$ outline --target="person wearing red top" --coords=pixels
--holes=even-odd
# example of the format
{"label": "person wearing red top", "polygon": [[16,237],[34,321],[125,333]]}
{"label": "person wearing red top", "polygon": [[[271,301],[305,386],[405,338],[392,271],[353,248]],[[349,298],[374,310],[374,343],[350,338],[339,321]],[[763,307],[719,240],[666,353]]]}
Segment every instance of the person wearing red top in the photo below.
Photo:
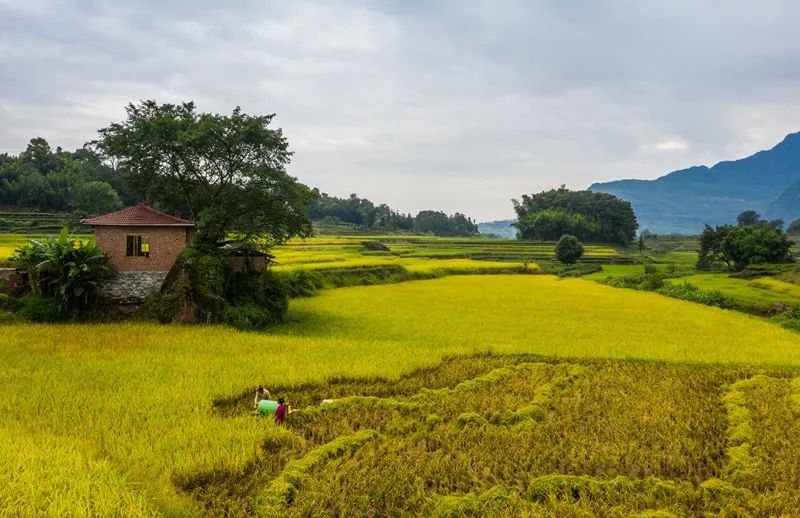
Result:
{"label": "person wearing red top", "polygon": [[287,412],[287,407],[284,398],[279,398],[278,401],[279,404],[275,412],[275,424],[282,425],[285,419]]}

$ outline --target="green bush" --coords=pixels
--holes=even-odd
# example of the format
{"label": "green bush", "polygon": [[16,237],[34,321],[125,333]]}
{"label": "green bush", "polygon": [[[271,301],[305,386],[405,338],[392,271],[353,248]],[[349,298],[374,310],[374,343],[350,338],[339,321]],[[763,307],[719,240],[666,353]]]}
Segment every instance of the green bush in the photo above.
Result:
{"label": "green bush", "polygon": [[221,319],[223,323],[242,330],[251,330],[260,329],[272,324],[276,323],[272,315],[262,307],[252,303],[239,306],[226,306],[223,310]]}
{"label": "green bush", "polygon": [[584,247],[574,235],[564,234],[558,241],[555,246],[555,256],[557,261],[566,264],[574,264],[584,254]]}
{"label": "green bush", "polygon": [[304,297],[313,296],[316,292],[324,287],[324,283],[321,275],[316,272],[301,269],[289,274],[286,279],[287,288],[291,297]]}
{"label": "green bush", "polygon": [[605,279],[604,283],[610,286],[622,288],[634,289],[648,291],[655,291],[660,289],[664,284],[664,274],[657,270],[650,270],[653,272],[636,275],[629,275],[617,277],[610,276]]}
{"label": "green bush", "polygon": [[50,323],[60,321],[64,319],[64,315],[61,310],[61,301],[53,297],[33,294],[23,296],[19,300],[19,306],[16,314],[21,319],[33,322]]}
{"label": "green bush", "polygon": [[76,315],[89,308],[93,304],[99,282],[112,271],[108,265],[109,257],[102,252],[95,243],[85,243],[69,234],[65,226],[58,236],[48,236],[45,241],[32,240],[25,246],[18,250],[17,254],[13,259],[16,265],[27,270],[30,277],[33,294],[50,296],[58,300],[60,313]]}
{"label": "green bush", "polygon": [[704,290],[686,282],[681,283],[672,283],[664,285],[657,293],[674,298],[727,309],[735,307],[736,304],[734,300],[718,291],[712,290]]}
{"label": "green bush", "polygon": [[241,329],[257,329],[283,321],[288,310],[289,284],[285,278],[274,274],[268,269],[260,272],[251,270],[232,272],[226,265],[224,251],[207,247],[188,247],[180,256],[167,278],[164,291],[150,303],[151,311],[163,322],[173,321],[184,312],[193,316],[194,320],[209,323],[225,323]]}
{"label": "green bush", "polygon": [[0,310],[9,311],[13,312],[18,310],[21,306],[21,302],[17,299],[9,295],[4,293],[0,293]]}

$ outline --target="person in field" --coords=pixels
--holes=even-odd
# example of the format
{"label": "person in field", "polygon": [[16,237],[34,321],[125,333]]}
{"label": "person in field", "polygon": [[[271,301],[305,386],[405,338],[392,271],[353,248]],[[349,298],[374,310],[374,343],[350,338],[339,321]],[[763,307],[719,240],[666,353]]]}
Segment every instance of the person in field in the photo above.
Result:
{"label": "person in field", "polygon": [[279,398],[278,401],[279,404],[275,412],[275,416],[274,420],[277,425],[281,425],[283,424],[288,410],[284,398]]}
{"label": "person in field", "polygon": [[261,385],[259,385],[256,391],[254,401],[254,409],[258,409],[258,405],[261,400],[266,400],[271,399],[271,395],[269,391]]}

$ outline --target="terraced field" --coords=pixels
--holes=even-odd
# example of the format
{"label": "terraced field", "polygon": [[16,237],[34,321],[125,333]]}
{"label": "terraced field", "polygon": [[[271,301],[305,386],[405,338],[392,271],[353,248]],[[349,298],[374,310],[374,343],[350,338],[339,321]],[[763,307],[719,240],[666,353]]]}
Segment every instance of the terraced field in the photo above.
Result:
{"label": "terraced field", "polygon": [[[483,238],[446,238],[419,236],[320,236],[304,240],[296,239],[273,250],[277,264],[276,270],[318,269],[372,267],[396,265],[412,270],[491,268],[516,267],[554,259],[553,243],[539,243]],[[590,262],[621,263],[632,262],[627,256],[608,246],[587,245],[585,259]],[[379,244],[379,249],[370,249],[369,245]]]}

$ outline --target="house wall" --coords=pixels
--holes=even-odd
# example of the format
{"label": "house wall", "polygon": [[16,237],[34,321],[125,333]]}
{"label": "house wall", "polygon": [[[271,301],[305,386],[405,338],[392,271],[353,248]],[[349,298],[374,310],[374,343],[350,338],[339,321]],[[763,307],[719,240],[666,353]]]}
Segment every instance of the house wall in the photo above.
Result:
{"label": "house wall", "polygon": [[[96,242],[102,251],[110,256],[110,264],[121,272],[132,271],[168,271],[174,263],[177,257],[186,245],[190,243],[193,237],[193,230],[189,227],[159,227],[147,226],[143,227],[125,226],[96,226],[94,229]],[[150,249],[150,257],[126,257],[126,235],[144,235],[149,237]]]}

